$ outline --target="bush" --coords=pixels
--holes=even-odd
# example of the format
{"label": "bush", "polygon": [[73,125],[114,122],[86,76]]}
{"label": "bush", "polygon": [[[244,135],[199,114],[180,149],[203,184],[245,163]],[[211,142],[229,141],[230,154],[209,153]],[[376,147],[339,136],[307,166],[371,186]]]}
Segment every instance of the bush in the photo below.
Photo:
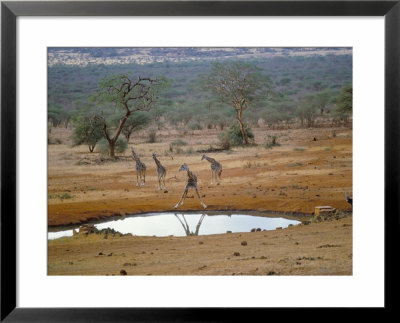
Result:
{"label": "bush", "polygon": [[184,141],[180,139],[179,139],[172,141],[170,144],[170,146],[183,146],[187,145],[187,142]]}
{"label": "bush", "polygon": [[155,143],[156,141],[156,132],[155,130],[151,130],[148,135],[148,141],[146,142],[151,143]]}
{"label": "bush", "polygon": [[61,139],[57,138],[54,139],[48,138],[48,144],[51,145],[62,144],[62,143]]}
{"label": "bush", "polygon": [[194,151],[192,147],[190,147],[185,150],[185,154],[190,155],[194,153]]}
{"label": "bush", "polygon": [[[239,146],[245,144],[244,139],[241,131],[240,126],[237,122],[230,127],[230,128],[223,132],[218,135],[218,138],[223,149],[230,149],[231,146]],[[254,135],[252,132],[250,127],[246,124],[245,125],[245,130],[247,133],[249,140],[252,141],[254,140]]]}
{"label": "bush", "polygon": [[[128,142],[123,138],[118,138],[115,145],[115,153],[121,154],[124,153],[128,146]],[[105,155],[109,155],[109,145],[108,141],[104,138],[98,142],[97,149],[97,151]]]}
{"label": "bush", "polygon": [[270,149],[275,146],[280,146],[280,145],[277,141],[277,136],[273,135],[268,135],[266,139],[265,149],[266,147],[266,149]]}
{"label": "bush", "polygon": [[75,116],[72,120],[73,126],[74,124],[74,129],[72,137],[72,142],[74,146],[85,144],[89,146],[89,151],[92,152],[96,146],[99,140],[101,140],[104,136],[102,127],[102,123],[95,119],[84,115],[82,111],[78,116]]}
{"label": "bush", "polygon": [[199,122],[195,121],[193,122],[191,122],[188,127],[191,130],[202,130],[202,128]]}
{"label": "bush", "polygon": [[229,135],[227,131],[224,131],[218,135],[218,140],[219,138],[220,144],[222,149],[229,150],[231,147],[231,141]]}

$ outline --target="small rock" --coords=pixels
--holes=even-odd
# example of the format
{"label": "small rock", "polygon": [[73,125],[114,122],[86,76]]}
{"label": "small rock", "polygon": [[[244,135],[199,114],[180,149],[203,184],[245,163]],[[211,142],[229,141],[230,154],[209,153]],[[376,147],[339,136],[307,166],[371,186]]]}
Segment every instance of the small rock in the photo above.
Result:
{"label": "small rock", "polygon": [[164,193],[168,193],[168,190],[164,190]]}
{"label": "small rock", "polygon": [[123,269],[120,270],[120,275],[127,275],[127,272]]}
{"label": "small rock", "polygon": [[232,255],[236,256],[240,256],[240,253],[238,252],[234,252],[234,254]]}
{"label": "small rock", "polygon": [[200,246],[201,245],[205,243],[203,241],[199,241]]}
{"label": "small rock", "polygon": [[252,227],[251,232],[255,232],[256,230],[257,229],[253,228]]}
{"label": "small rock", "polygon": [[101,252],[98,253],[99,256],[103,255],[105,255]]}
{"label": "small rock", "polygon": [[91,233],[95,231],[95,229],[94,225],[93,225],[84,224],[79,227],[79,233],[82,234],[86,234]]}
{"label": "small rock", "polygon": [[260,229],[262,228],[257,228],[256,230],[257,232],[262,230]]}
{"label": "small rock", "polygon": [[246,246],[247,245],[247,241],[242,241],[241,244],[242,246]]}
{"label": "small rock", "polygon": [[232,233],[232,231],[226,231],[226,233]]}

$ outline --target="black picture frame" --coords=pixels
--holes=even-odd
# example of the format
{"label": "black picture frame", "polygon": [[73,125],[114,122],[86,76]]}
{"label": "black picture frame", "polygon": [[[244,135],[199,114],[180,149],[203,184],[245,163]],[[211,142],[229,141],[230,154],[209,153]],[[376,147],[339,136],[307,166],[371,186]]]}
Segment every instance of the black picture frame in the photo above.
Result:
{"label": "black picture frame", "polygon": [[[400,1],[263,1],[72,1],[2,1],[1,6],[1,286],[1,322],[82,322],[89,321],[104,322],[151,321],[155,322],[220,321],[237,321],[245,309],[241,308],[156,308],[16,308],[17,293],[16,288],[16,206],[16,192],[17,188],[16,173],[17,158],[16,153],[16,35],[16,19],[20,16],[384,16],[385,22],[385,174],[385,301],[384,310],[396,309],[396,296],[389,292],[399,285],[398,273],[393,273],[396,268],[394,260],[398,254],[400,220],[399,168],[400,158],[399,139],[400,77]],[[249,319],[258,315],[266,319],[261,309],[246,309],[252,312],[244,315]]]}

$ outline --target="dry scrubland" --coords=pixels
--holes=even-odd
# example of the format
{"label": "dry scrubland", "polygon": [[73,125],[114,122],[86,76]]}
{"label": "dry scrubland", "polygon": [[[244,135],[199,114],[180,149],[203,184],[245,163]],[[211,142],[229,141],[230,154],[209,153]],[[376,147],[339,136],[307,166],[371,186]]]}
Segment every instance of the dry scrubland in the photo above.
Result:
{"label": "dry scrubland", "polygon": [[[114,163],[96,153],[90,154],[85,146],[71,148],[69,137],[72,130],[63,128],[53,128],[49,139],[63,144],[49,145],[48,156],[48,226],[79,224],[114,216],[152,211],[171,211],[182,194],[186,179],[186,174],[177,170],[185,161],[198,178],[199,190],[209,210],[251,210],[311,214],[317,205],[330,205],[341,210],[350,211],[350,205],[344,200],[344,193],[352,193],[352,130],[348,128],[323,128],[276,130],[261,127],[253,129],[258,146],[235,148],[228,152],[215,152],[207,154],[223,164],[222,185],[210,185],[210,163],[201,160],[201,154],[195,151],[218,146],[217,130],[205,130],[183,133],[168,130],[157,132],[157,143],[147,143],[147,132],[138,133],[130,142],[147,167],[145,187],[136,187],[135,163],[129,156],[129,150]],[[352,217],[348,216],[343,218],[275,231],[190,237],[148,237],[110,236],[106,239],[100,235],[79,236],[49,241],[49,274],[60,275],[119,275],[121,271],[135,275],[266,275],[270,274],[291,275],[350,275],[352,271]],[[154,151],[167,169],[165,192],[158,190],[155,163],[150,156]],[[198,210],[202,208],[196,196],[189,190],[188,198],[178,210]],[[266,134],[275,135],[281,145],[269,150],[264,148]],[[187,143],[178,154],[169,150],[170,142],[181,138]],[[241,241],[246,241],[248,245],[242,246]]]}

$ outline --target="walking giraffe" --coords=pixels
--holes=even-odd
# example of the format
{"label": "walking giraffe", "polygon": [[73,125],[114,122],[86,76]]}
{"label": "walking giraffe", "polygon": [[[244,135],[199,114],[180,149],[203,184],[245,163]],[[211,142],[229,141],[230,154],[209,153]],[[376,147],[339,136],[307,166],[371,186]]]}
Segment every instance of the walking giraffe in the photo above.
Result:
{"label": "walking giraffe", "polygon": [[[166,169],[157,158],[156,154],[154,153],[153,152],[152,156],[157,166],[157,171],[159,186],[159,190],[165,189],[165,183]],[[161,179],[163,183],[163,189],[161,186]]]}
{"label": "walking giraffe", "polygon": [[202,160],[206,159],[211,165],[211,184],[213,184],[214,177],[218,183],[217,185],[221,184],[220,183],[220,178],[222,171],[222,165],[214,159],[209,157],[204,154],[203,153],[202,159],[200,160]]}
{"label": "walking giraffe", "polygon": [[[144,186],[145,184],[145,179],[146,165],[142,162],[141,162],[139,158],[134,151],[134,150],[131,146],[132,158],[135,160],[136,164],[137,182],[136,186]],[[140,179],[140,184],[139,181],[139,177]],[[142,180],[143,177],[143,182]]]}
{"label": "walking giraffe", "polygon": [[179,169],[179,171],[187,171],[187,175],[188,177],[187,179],[185,188],[183,193],[179,201],[173,208],[177,208],[179,204],[183,205],[189,188],[193,188],[196,192],[198,197],[200,200],[200,202],[205,209],[208,206],[204,204],[202,200],[198,191],[197,184],[197,178],[195,174],[194,174],[190,171],[188,166],[187,166],[185,162]]}

